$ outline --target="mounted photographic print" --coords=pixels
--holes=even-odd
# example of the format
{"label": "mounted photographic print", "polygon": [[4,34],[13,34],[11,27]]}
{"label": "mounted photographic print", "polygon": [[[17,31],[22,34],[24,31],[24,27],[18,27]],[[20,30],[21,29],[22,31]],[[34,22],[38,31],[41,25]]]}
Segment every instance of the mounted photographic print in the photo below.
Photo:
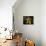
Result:
{"label": "mounted photographic print", "polygon": [[34,24],[34,16],[23,16],[23,24]]}

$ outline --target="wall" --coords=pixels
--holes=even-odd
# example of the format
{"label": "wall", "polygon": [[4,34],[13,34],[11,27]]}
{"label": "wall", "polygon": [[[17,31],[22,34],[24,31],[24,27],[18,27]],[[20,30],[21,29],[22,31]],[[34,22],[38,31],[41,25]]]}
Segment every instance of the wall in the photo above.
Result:
{"label": "wall", "polygon": [[0,27],[6,27],[10,29],[12,29],[12,8],[13,4],[17,1],[15,0],[0,0]]}
{"label": "wall", "polygon": [[41,3],[41,16],[42,14],[41,19],[41,36],[42,46],[46,46],[46,0],[42,0]]}
{"label": "wall", "polygon": [[[18,30],[18,32],[22,32],[23,33],[23,37],[29,39],[34,40],[36,44],[36,46],[41,46],[41,32],[40,34],[41,30],[41,0],[22,0],[22,2],[20,3],[15,3],[15,5],[13,7],[14,21],[15,19],[14,25],[15,23],[15,30]],[[23,22],[23,16],[34,16],[34,24],[32,25],[24,25]],[[19,1],[18,0],[18,2],[19,2]],[[16,5],[17,5],[17,6],[16,7]]]}

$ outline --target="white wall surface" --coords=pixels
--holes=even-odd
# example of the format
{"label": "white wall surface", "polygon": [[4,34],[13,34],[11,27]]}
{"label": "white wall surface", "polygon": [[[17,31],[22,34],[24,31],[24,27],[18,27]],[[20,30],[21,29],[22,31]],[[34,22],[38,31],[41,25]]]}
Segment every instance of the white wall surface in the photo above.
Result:
{"label": "white wall surface", "polygon": [[14,4],[16,0],[0,0],[0,27],[6,27],[10,29],[12,28],[12,7]]}
{"label": "white wall surface", "polygon": [[[25,38],[28,37],[26,38],[31,39],[35,41],[36,45],[36,46],[46,46],[46,35],[45,37],[46,33],[46,20],[45,22],[46,18],[46,9],[45,11],[46,7],[46,3],[45,5],[46,1],[44,0],[23,0],[20,4],[19,2],[19,6],[17,2],[13,7],[14,16],[15,18],[14,17],[15,21],[14,24],[15,22],[15,29],[19,31],[17,32],[22,32],[23,33]],[[32,25],[24,25],[23,22],[23,16],[34,16],[34,24]],[[16,6],[17,4],[17,8]],[[43,30],[44,30],[44,31],[43,32]],[[27,34],[28,34],[28,35],[27,36]],[[44,38],[43,39],[43,37],[44,37]],[[43,45],[41,45],[41,44],[42,44]]]}
{"label": "white wall surface", "polygon": [[46,46],[46,0],[41,0],[41,34],[42,46]]}
{"label": "white wall surface", "polygon": [[[14,12],[15,24],[15,29],[19,31],[17,32],[22,32],[23,33],[25,38],[28,37],[26,38],[31,39],[35,41],[36,45],[37,46],[42,46],[40,45],[41,43],[41,0],[23,0],[22,4],[21,2],[16,8],[16,5],[14,5],[14,9],[12,10],[16,10]],[[34,24],[32,25],[24,25],[23,22],[23,16],[34,16]]]}

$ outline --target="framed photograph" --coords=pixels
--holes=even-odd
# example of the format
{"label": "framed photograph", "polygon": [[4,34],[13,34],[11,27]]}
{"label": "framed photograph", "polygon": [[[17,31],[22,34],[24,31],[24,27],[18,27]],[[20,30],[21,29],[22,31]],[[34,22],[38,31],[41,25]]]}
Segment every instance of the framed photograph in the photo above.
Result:
{"label": "framed photograph", "polygon": [[23,24],[29,24],[27,25],[31,24],[34,24],[34,16],[23,16]]}

